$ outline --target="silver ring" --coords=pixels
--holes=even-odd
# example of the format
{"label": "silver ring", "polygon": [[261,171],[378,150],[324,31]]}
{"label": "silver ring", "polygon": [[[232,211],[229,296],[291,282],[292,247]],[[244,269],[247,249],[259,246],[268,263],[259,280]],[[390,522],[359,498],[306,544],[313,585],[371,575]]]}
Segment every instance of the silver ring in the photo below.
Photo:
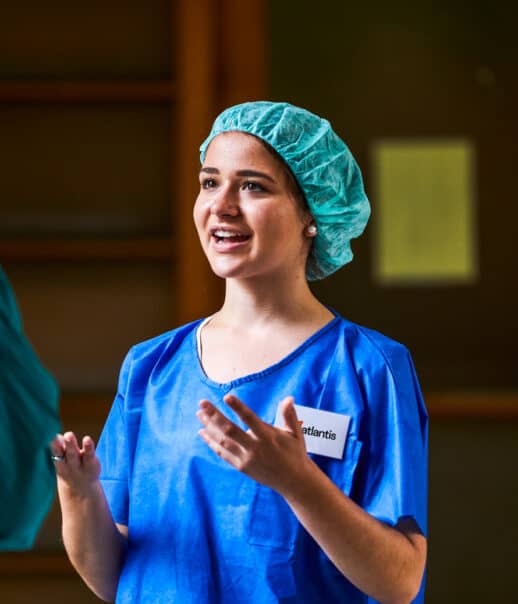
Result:
{"label": "silver ring", "polygon": [[51,455],[51,460],[57,462],[57,461],[61,462],[66,460],[65,455]]}

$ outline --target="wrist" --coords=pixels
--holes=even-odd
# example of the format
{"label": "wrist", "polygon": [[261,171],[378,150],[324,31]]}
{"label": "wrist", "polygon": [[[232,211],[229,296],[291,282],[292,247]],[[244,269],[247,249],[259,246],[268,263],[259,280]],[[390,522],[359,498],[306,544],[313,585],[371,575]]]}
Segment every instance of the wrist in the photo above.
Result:
{"label": "wrist", "polygon": [[58,475],[57,480],[58,495],[63,504],[66,501],[77,503],[90,500],[98,496],[102,489],[100,482],[98,479],[94,481],[85,483],[75,484],[68,481]]}
{"label": "wrist", "polygon": [[318,488],[318,484],[325,475],[310,457],[306,455],[303,462],[299,467],[297,472],[292,474],[290,480],[279,492],[285,499],[289,505],[306,500],[308,496],[312,496]]}

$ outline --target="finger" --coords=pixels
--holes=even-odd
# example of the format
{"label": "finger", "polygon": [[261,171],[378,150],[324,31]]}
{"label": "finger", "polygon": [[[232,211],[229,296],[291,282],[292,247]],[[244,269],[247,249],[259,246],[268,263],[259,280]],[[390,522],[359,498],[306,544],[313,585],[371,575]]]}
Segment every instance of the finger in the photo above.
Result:
{"label": "finger", "polygon": [[306,451],[306,444],[304,434],[302,430],[302,426],[303,422],[299,420],[295,409],[293,397],[287,397],[279,404],[281,405],[280,412],[285,424],[285,430],[290,432],[299,442],[302,448]]}
{"label": "finger", "polygon": [[95,457],[95,445],[93,439],[89,436],[84,436],[82,440],[82,460],[83,464],[87,464],[91,462]]}
{"label": "finger", "polygon": [[225,446],[221,444],[218,440],[214,438],[206,428],[200,429],[198,433],[205,442],[217,455],[236,468],[240,466],[240,459],[243,452],[237,443],[230,443]]}
{"label": "finger", "polygon": [[57,456],[63,456],[65,452],[63,437],[61,434],[57,434],[54,438],[49,444],[52,455]]}
{"label": "finger", "polygon": [[280,404],[280,414],[284,422],[285,428],[297,436],[302,436],[301,424],[298,419],[294,405],[294,399],[290,396],[282,400]]}
{"label": "finger", "polygon": [[51,457],[55,467],[57,475],[61,475],[66,468],[66,462],[64,442],[62,434],[57,434],[54,438],[49,444],[50,451],[51,453]]}
{"label": "finger", "polygon": [[66,432],[63,436],[64,446],[65,452],[66,462],[69,467],[78,467],[80,463],[80,452],[75,434],[72,432]]}
{"label": "finger", "polygon": [[226,404],[235,412],[257,437],[260,437],[267,434],[270,426],[264,422],[246,405],[237,397],[231,394],[227,394],[223,399]]}
{"label": "finger", "polygon": [[217,409],[208,400],[203,400],[199,402],[199,409],[197,412],[197,416],[200,422],[204,425],[206,430],[211,436],[215,440],[222,446],[228,447],[232,441],[245,448],[251,443],[251,437]]}

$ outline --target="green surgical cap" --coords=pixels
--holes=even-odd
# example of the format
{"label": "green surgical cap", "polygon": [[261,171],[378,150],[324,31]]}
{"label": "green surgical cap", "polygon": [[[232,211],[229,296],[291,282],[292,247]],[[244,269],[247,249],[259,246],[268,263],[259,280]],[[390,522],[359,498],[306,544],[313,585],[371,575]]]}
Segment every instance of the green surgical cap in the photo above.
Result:
{"label": "green surgical cap", "polygon": [[209,145],[213,138],[224,132],[237,131],[251,134],[265,141],[280,155],[294,176],[304,194],[310,211],[318,228],[318,234],[313,241],[306,267],[307,280],[319,280],[331,274],[350,261],[353,256],[350,245],[350,240],[362,234],[370,214],[370,205],[364,189],[360,170],[348,147],[332,129],[329,122],[306,110],[287,103],[256,101],[241,104],[228,108],[217,117],[207,138],[200,147],[200,158],[203,163]]}

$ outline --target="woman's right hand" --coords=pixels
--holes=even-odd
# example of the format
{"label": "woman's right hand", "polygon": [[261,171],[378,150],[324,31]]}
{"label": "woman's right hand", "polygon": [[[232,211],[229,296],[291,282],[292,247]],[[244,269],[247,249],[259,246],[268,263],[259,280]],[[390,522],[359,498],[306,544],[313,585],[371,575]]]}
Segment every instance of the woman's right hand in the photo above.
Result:
{"label": "woman's right hand", "polygon": [[63,542],[71,562],[86,583],[98,597],[107,602],[115,602],[117,587],[127,545],[127,527],[118,529],[114,522],[99,478],[101,469],[101,464],[96,454],[93,438],[84,436],[80,446],[74,432],[56,435],[50,445],[56,468],[58,492],[61,509]]}
{"label": "woman's right hand", "polygon": [[101,464],[95,453],[95,445],[93,439],[89,436],[84,436],[82,440],[82,448],[80,448],[76,437],[72,431],[64,434],[58,434],[50,444],[51,451],[54,456],[63,458],[54,461],[59,486],[66,486],[70,493],[77,496],[87,496],[91,493],[98,481],[101,469]]}

